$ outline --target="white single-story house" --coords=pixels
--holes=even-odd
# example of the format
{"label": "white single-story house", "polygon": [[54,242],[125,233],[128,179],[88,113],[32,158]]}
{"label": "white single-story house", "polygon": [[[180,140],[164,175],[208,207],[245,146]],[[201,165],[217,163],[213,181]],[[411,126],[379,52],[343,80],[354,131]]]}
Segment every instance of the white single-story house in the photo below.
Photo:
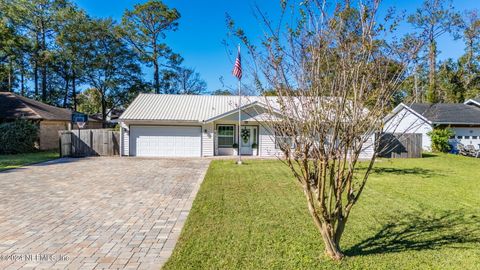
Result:
{"label": "white single-story house", "polygon": [[454,147],[459,143],[466,145],[473,145],[477,150],[480,146],[480,99],[471,99],[463,103],[457,103],[453,104],[445,103],[431,104],[419,103],[407,104],[400,103],[386,119],[384,127],[384,132],[391,133],[422,133],[422,148],[427,151],[431,151],[431,140],[427,133],[431,131],[436,127],[450,127],[455,134],[449,141]]}
{"label": "white single-story house", "polygon": [[[238,96],[177,95],[151,94],[140,94],[119,118],[121,125],[121,155],[126,156],[157,157],[201,157],[234,155],[238,154],[234,144],[238,145],[242,155],[271,156],[283,155],[277,144],[278,139],[271,127],[267,126],[265,120],[271,119],[268,105],[275,101],[276,97],[242,96],[241,107],[241,132],[238,128]],[[362,153],[361,158],[370,157],[373,153],[372,149],[373,143],[369,142]]]}

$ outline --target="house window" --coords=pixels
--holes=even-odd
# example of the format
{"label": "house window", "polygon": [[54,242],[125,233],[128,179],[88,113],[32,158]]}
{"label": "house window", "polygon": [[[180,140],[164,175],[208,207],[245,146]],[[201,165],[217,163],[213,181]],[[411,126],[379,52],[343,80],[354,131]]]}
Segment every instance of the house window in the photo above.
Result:
{"label": "house window", "polygon": [[470,139],[470,136],[465,136],[465,139]]}
{"label": "house window", "polygon": [[457,136],[457,139],[462,139],[462,136]]}
{"label": "house window", "polygon": [[234,139],[235,133],[234,129],[234,125],[219,125],[218,128],[218,147],[221,148],[232,148],[235,140]]}
{"label": "house window", "polygon": [[478,136],[472,136],[472,139],[478,139]]}

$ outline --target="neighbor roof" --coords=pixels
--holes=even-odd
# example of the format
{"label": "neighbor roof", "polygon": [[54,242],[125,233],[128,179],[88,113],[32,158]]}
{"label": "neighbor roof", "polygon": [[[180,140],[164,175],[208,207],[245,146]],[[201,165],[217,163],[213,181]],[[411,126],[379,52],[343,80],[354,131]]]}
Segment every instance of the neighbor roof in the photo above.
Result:
{"label": "neighbor roof", "polygon": [[480,106],[480,98],[475,98],[477,99],[470,99],[464,102],[466,103],[463,104],[473,105]]}
{"label": "neighbor roof", "polygon": [[[120,120],[154,120],[177,121],[189,121],[196,122],[209,121],[217,117],[231,113],[237,108],[239,96],[224,96],[214,95],[210,96],[204,95],[179,95],[157,94],[140,94],[132,103],[120,117]],[[275,97],[246,96],[242,96],[242,107],[251,106],[257,104],[264,107],[266,103],[275,101]]]}
{"label": "neighbor roof", "polygon": [[480,108],[473,106],[465,104],[457,103],[442,103],[434,104],[418,103],[414,103],[409,106],[405,105],[418,114],[425,118],[433,124],[469,124],[480,125]]}
{"label": "neighbor roof", "polygon": [[70,110],[56,107],[31,99],[9,92],[0,92],[0,119],[17,119],[19,118],[35,120],[61,120],[70,121],[72,112]]}

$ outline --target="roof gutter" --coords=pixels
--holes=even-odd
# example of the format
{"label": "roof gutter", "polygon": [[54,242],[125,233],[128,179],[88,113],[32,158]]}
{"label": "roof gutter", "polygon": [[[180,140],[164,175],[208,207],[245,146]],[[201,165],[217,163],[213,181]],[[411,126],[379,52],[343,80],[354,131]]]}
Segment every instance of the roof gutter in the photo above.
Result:
{"label": "roof gutter", "polygon": [[467,125],[476,126],[480,126],[480,123],[474,123],[458,122],[433,122],[432,125]]}

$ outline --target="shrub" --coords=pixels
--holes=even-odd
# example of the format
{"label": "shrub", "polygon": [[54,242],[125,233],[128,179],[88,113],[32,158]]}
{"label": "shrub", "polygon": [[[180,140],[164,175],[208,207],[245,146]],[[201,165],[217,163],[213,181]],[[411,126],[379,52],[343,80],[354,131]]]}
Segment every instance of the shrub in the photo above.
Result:
{"label": "shrub", "polygon": [[17,121],[0,124],[0,154],[11,154],[24,153],[31,152],[35,150],[35,143],[38,138],[38,126],[30,121],[24,120],[15,120]]}
{"label": "shrub", "polygon": [[436,128],[426,134],[431,137],[432,144],[431,147],[434,152],[446,152],[450,151],[451,147],[448,141],[450,137],[454,135],[454,132],[449,128]]}

